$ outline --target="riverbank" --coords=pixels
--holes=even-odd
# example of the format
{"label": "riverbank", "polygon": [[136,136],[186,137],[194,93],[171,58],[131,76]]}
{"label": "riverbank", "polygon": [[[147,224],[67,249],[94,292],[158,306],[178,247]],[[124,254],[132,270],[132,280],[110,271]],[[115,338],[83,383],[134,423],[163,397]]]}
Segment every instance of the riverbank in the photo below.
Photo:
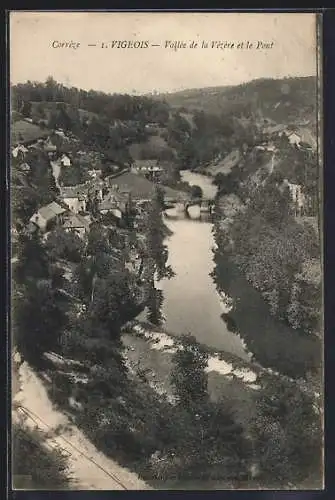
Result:
{"label": "riverbank", "polygon": [[[125,352],[124,356],[127,366],[131,372],[143,376],[145,381],[160,396],[164,395],[170,403],[174,403],[174,392],[170,381],[173,364],[173,355],[177,349],[176,344],[178,337],[171,335],[162,328],[154,326],[148,322],[134,320],[124,326],[122,336]],[[224,401],[231,407],[236,419],[246,430],[254,413],[255,407],[254,402],[258,391],[261,387],[261,376],[265,373],[259,366],[245,361],[229,353],[219,352],[202,344],[203,349],[207,351],[209,356],[207,369],[208,379],[208,391],[213,401]]]}
{"label": "riverbank", "polygon": [[321,362],[321,340],[307,326],[309,315],[312,319],[318,315],[317,304],[320,297],[314,284],[304,280],[299,270],[304,263],[308,252],[317,252],[313,239],[314,235],[292,218],[288,219],[287,225],[275,227],[265,220],[262,211],[256,211],[241,202],[237,196],[231,194],[217,198],[216,216],[213,230],[215,242],[214,258],[215,266],[212,274],[218,290],[222,290],[234,299],[234,307],[229,315],[234,331],[239,332],[247,346],[261,365],[293,378],[306,378],[319,373]]}

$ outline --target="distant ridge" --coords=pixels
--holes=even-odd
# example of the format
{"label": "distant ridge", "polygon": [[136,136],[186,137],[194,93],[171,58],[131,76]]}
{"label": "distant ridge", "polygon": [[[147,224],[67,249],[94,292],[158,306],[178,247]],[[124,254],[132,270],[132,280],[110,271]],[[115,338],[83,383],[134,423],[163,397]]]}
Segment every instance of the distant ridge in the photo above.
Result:
{"label": "distant ridge", "polygon": [[277,122],[282,122],[302,120],[315,122],[316,104],[317,80],[315,76],[308,76],[304,77],[289,77],[280,79],[262,78],[234,86],[220,86],[188,89],[170,93],[163,93],[152,97],[156,99],[164,100],[174,108],[184,108],[189,111],[202,110],[209,113],[218,114],[239,114],[244,115],[254,110]]}

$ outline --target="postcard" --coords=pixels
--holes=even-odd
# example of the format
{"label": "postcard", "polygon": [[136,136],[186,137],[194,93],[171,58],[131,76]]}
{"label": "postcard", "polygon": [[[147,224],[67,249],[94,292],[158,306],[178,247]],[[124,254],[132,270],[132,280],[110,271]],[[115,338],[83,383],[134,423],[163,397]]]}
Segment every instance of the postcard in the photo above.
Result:
{"label": "postcard", "polygon": [[318,13],[28,11],[10,11],[9,22],[11,249],[12,487],[16,490],[317,490],[324,489],[323,383],[322,140],[320,37],[322,23]]}

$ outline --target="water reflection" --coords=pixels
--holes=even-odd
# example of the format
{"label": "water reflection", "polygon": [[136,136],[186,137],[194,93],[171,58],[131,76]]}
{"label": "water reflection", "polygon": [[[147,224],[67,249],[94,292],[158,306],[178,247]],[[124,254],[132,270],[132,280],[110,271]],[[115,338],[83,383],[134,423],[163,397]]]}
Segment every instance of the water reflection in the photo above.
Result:
{"label": "water reflection", "polygon": [[[201,342],[217,349],[224,350],[245,359],[253,357],[262,365],[291,376],[304,376],[308,371],[317,369],[320,363],[321,349],[320,342],[314,338],[303,336],[271,315],[268,307],[259,293],[252,287],[228,258],[221,258],[220,265],[221,280],[225,285],[225,293],[222,298],[217,292],[216,287],[210,275],[214,266],[212,249],[215,245],[212,233],[211,215],[190,211],[187,216],[181,206],[174,211],[170,210],[165,220],[173,234],[167,240],[169,251],[169,262],[177,275],[173,279],[162,281],[159,285],[164,294],[163,313],[166,319],[166,327],[169,332],[178,334],[191,332]],[[183,180],[199,185],[206,197],[215,197],[216,189],[209,178],[188,172],[183,172]],[[227,297],[233,299],[232,305],[227,303]]]}
{"label": "water reflection", "polygon": [[158,284],[164,293],[163,314],[166,320],[165,326],[168,331],[178,334],[183,333],[192,333],[200,343],[204,343],[214,348],[227,351],[244,359],[250,359],[245,351],[242,339],[228,328],[222,315],[223,304],[210,274],[213,269],[213,256],[212,249],[213,245],[212,224],[204,221],[204,217],[200,220],[187,219],[182,214],[172,219],[166,218],[166,224],[173,233],[167,240],[169,251],[169,263],[177,275],[170,280],[164,280]]}

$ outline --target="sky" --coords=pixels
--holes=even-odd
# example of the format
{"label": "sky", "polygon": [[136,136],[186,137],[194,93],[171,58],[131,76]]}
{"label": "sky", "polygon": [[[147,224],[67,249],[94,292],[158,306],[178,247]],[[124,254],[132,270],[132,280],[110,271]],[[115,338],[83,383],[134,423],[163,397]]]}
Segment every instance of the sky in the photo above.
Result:
{"label": "sky", "polygon": [[[238,84],[258,78],[277,78],[316,75],[316,15],[308,13],[152,13],[124,12],[61,12],[11,11],[10,16],[10,82],[14,84],[27,81],[45,81],[48,76],[53,76],[58,82],[87,90],[91,89],[111,93],[128,93],[171,92],[184,89]],[[111,48],[111,42],[117,41],[148,42],[149,48]],[[60,43],[68,42],[70,47],[58,47]],[[192,40],[198,44],[194,49],[189,46]],[[207,48],[202,48],[203,41],[209,44]],[[165,42],[179,42],[179,48],[174,44]]]}

